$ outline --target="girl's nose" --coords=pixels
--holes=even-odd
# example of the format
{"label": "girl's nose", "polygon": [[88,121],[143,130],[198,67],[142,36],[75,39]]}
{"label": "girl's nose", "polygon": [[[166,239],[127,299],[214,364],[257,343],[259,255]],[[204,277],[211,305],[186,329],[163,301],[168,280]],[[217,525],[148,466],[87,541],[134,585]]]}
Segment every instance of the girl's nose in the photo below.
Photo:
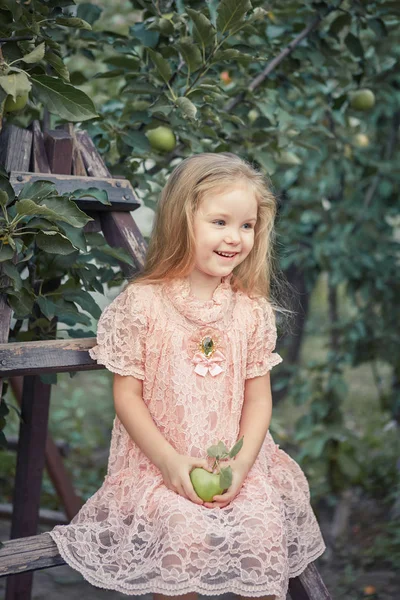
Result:
{"label": "girl's nose", "polygon": [[240,242],[240,236],[238,232],[234,231],[229,231],[231,232],[227,232],[225,238],[226,243],[235,244],[241,243]]}

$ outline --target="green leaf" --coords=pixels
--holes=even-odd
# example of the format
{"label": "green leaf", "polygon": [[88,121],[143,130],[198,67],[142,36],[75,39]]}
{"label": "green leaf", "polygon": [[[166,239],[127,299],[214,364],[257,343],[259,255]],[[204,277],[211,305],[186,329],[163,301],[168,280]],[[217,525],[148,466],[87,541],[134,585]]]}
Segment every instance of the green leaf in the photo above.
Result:
{"label": "green leaf", "polygon": [[219,456],[221,457],[224,455],[228,455],[229,452],[228,449],[224,443],[225,442],[219,441],[218,446]]}
{"label": "green leaf", "polygon": [[13,281],[14,287],[15,290],[19,291],[21,290],[23,286],[23,282],[17,268],[10,262],[5,262],[3,266],[3,272]]}
{"label": "green leaf", "polygon": [[176,103],[182,112],[185,117],[195,120],[196,119],[197,107],[186,97],[179,97],[181,98],[177,98]]}
{"label": "green leaf", "polygon": [[10,245],[2,243],[0,246],[0,262],[3,262],[12,259],[14,255],[14,251]]}
{"label": "green leaf", "polygon": [[182,38],[178,45],[178,49],[179,49],[182,55],[185,62],[188,66],[191,72],[194,72],[200,68],[203,62],[201,52],[197,45],[196,46],[191,38]]}
{"label": "green leaf", "polygon": [[15,314],[14,313],[14,317],[18,319],[24,318],[30,316],[32,312],[34,302],[34,298],[24,287],[15,294],[8,294],[8,301]]}
{"label": "green leaf", "polygon": [[236,456],[241,449],[243,445],[244,436],[242,436],[235,444],[229,453],[230,458],[232,458]]}
{"label": "green leaf", "polygon": [[96,199],[100,202],[105,205],[112,205],[108,198],[108,194],[106,190],[102,190],[94,187],[90,187],[92,188],[74,190],[72,198],[77,198],[92,197]]}
{"label": "green leaf", "polygon": [[236,49],[228,49],[224,50],[219,50],[214,56],[212,62],[215,63],[221,61],[230,61],[235,60],[239,62],[246,64],[250,61],[256,61],[256,58],[248,54],[243,53]]}
{"label": "green leaf", "polygon": [[70,75],[68,69],[64,63],[61,57],[53,52],[49,51],[45,55],[45,61],[53,68],[55,72],[59,74],[62,79],[68,82],[70,81]]}
{"label": "green leaf", "polygon": [[85,2],[78,5],[77,12],[77,17],[93,25],[93,23],[99,19],[103,10],[102,8],[94,4]]}
{"label": "green leaf", "polygon": [[383,20],[379,18],[374,18],[376,19],[369,19],[368,18],[367,23],[370,29],[372,29],[377,37],[380,38],[386,37],[388,35],[388,31],[385,24]]}
{"label": "green leaf", "polygon": [[32,75],[33,89],[36,96],[40,99],[50,112],[58,115],[65,120],[73,122],[86,120],[94,118],[98,116],[92,101],[85,93],[62,81],[56,78],[45,75]]}
{"label": "green leaf", "polygon": [[0,86],[7,94],[12,96],[15,101],[17,95],[21,95],[25,93],[29,93],[32,85],[29,79],[25,73],[12,73],[4,76],[0,76]]}
{"label": "green leaf", "polygon": [[94,318],[98,319],[102,312],[100,308],[94,300],[90,293],[82,289],[78,290],[65,290],[60,288],[61,293],[62,291],[62,296],[65,300],[74,302],[80,306],[84,310],[91,314]]}
{"label": "green leaf", "polygon": [[82,29],[90,31],[92,30],[92,28],[90,24],[82,19],[75,17],[57,17],[55,21],[56,21],[57,24],[68,27],[72,27],[78,29]]}
{"label": "green leaf", "polygon": [[127,85],[124,89],[132,93],[143,94],[153,94],[159,91],[157,87],[147,82],[143,82],[134,80]]}
{"label": "green leaf", "polygon": [[214,45],[216,40],[216,31],[214,27],[207,17],[204,14],[190,8],[186,8],[187,13],[193,22],[193,35],[197,42],[201,44],[203,48],[205,48],[210,45]]}
{"label": "green leaf", "polygon": [[329,29],[329,33],[335,36],[336,36],[341,32],[344,27],[352,25],[351,24],[351,15],[347,13],[344,13],[339,16],[332,22],[330,27]]}
{"label": "green leaf", "polygon": [[22,57],[22,61],[28,64],[31,64],[39,62],[44,58],[45,52],[45,42],[42,42],[37,46],[30,52],[24,56]]}
{"label": "green leaf", "polygon": [[146,23],[140,22],[135,24],[129,28],[129,32],[132,37],[137,39],[146,47],[154,48],[157,44],[160,36],[159,32],[155,31],[148,31],[146,27]]}
{"label": "green leaf", "polygon": [[113,56],[103,59],[105,63],[116,67],[121,67],[133,71],[137,69],[140,65],[140,59],[136,57],[123,55],[119,55]]}
{"label": "green leaf", "polygon": [[134,263],[132,257],[128,253],[128,252],[121,248],[115,248],[111,247],[106,244],[106,245],[101,246],[101,249],[93,249],[92,253],[96,258],[100,257],[103,261],[105,256],[109,256],[117,260],[128,264],[134,267]]}
{"label": "green leaf", "polygon": [[212,445],[207,449],[207,453],[209,457],[215,458],[219,457],[219,449],[218,445]]}
{"label": "green leaf", "polygon": [[217,22],[217,28],[222,34],[237,28],[242,22],[244,25],[244,18],[246,14],[252,7],[250,0],[223,0],[218,4],[217,15],[218,13]]}
{"label": "green leaf", "polygon": [[[75,248],[80,250],[83,252],[87,252],[87,248],[86,239],[84,233],[83,228],[74,227],[66,223],[59,223],[59,228],[63,231],[65,235],[71,243]],[[31,227],[31,221],[28,226]]]}
{"label": "green leaf", "polygon": [[56,188],[54,183],[50,181],[42,180],[36,180],[38,181],[30,182],[26,183],[21,190],[18,195],[18,200],[26,199],[30,199],[34,201],[42,200],[46,197],[56,192]]}
{"label": "green leaf", "polygon": [[229,466],[225,468],[221,468],[220,473],[220,487],[225,490],[229,488],[232,483],[232,470],[230,466]]}
{"label": "green leaf", "polygon": [[146,48],[149,55],[157,70],[165,82],[168,83],[172,75],[171,69],[169,64],[167,60],[162,57],[159,53],[150,48]]}
{"label": "green leaf", "polygon": [[9,201],[8,195],[4,190],[0,190],[0,206],[4,208],[8,205],[7,204]]}
{"label": "green leaf", "polygon": [[133,149],[136,150],[150,151],[151,147],[148,139],[143,132],[139,131],[123,131],[120,135],[123,142]]}
{"label": "green leaf", "polygon": [[75,227],[82,227],[88,222],[93,220],[78,208],[74,202],[61,197],[62,198],[48,198],[40,205],[29,199],[26,199],[16,202],[16,209],[18,214],[26,216],[42,216],[53,221],[64,221]]}
{"label": "green leaf", "polygon": [[69,240],[63,235],[58,232],[50,231],[41,231],[36,235],[35,241],[38,247],[44,251],[51,254],[57,254],[66,255],[70,254],[76,250]]}
{"label": "green leaf", "polygon": [[364,54],[364,51],[361,43],[358,37],[357,37],[349,31],[345,39],[346,46],[353,55],[354,56],[358,58],[363,58]]}
{"label": "green leaf", "polygon": [[86,315],[80,313],[73,302],[69,302],[60,297],[52,296],[39,296],[37,299],[37,303],[44,315],[50,320],[57,316],[59,320],[72,325],[79,323],[89,326],[91,325],[91,319]]}

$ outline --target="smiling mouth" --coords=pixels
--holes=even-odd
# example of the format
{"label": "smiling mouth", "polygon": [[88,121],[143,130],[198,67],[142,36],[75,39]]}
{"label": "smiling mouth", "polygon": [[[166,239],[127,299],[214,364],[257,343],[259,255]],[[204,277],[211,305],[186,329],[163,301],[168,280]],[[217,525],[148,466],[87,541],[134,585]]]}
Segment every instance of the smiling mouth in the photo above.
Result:
{"label": "smiling mouth", "polygon": [[238,252],[230,253],[225,252],[221,252],[215,251],[216,254],[222,257],[227,258],[232,258],[239,254]]}

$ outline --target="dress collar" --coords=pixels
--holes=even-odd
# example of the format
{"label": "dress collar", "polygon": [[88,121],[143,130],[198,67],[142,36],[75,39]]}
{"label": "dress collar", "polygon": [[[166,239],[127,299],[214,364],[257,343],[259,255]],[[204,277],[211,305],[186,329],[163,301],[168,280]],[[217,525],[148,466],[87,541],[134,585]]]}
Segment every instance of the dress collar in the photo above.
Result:
{"label": "dress collar", "polygon": [[164,289],[169,299],[177,310],[187,318],[192,321],[198,324],[205,325],[218,321],[224,317],[233,299],[234,294],[231,285],[232,274],[228,276],[221,279],[221,283],[214,290],[212,299],[208,300],[202,300],[198,298],[192,293],[189,280],[188,278],[177,278],[165,283]]}

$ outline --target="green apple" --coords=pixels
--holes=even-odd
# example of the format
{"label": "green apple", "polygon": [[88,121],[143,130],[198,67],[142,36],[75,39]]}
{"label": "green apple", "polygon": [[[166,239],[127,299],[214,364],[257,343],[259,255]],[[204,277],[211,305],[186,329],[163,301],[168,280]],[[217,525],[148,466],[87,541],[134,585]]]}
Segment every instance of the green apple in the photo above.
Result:
{"label": "green apple", "polygon": [[367,111],[371,109],[375,104],[375,96],[373,92],[369,89],[365,88],[366,89],[360,89],[355,92],[351,94],[350,105],[353,109],[363,111]]}
{"label": "green apple", "polygon": [[353,138],[355,145],[362,148],[364,147],[368,147],[369,145],[369,137],[365,134],[361,133],[357,133]]}
{"label": "green apple", "polygon": [[200,467],[191,470],[190,477],[196,494],[203,500],[210,503],[213,499],[214,495],[222,494],[225,490],[220,485],[220,473],[212,473]]}
{"label": "green apple", "polygon": [[15,112],[20,110],[25,107],[27,103],[29,95],[27,91],[19,95],[16,95],[16,99],[15,101],[11,95],[7,96],[4,107],[4,110],[6,113],[11,112]]}
{"label": "green apple", "polygon": [[248,114],[248,118],[251,123],[252,123],[260,116],[259,112],[255,109],[251,109]]}
{"label": "green apple", "polygon": [[159,126],[148,130],[146,134],[151,146],[155,149],[164,152],[170,152],[175,148],[176,144],[176,138],[174,133],[169,127],[163,126]]}
{"label": "green apple", "polygon": [[276,157],[276,161],[278,164],[294,166],[301,164],[302,164],[302,160],[295,154],[293,152],[287,151],[283,151],[280,155]]}

